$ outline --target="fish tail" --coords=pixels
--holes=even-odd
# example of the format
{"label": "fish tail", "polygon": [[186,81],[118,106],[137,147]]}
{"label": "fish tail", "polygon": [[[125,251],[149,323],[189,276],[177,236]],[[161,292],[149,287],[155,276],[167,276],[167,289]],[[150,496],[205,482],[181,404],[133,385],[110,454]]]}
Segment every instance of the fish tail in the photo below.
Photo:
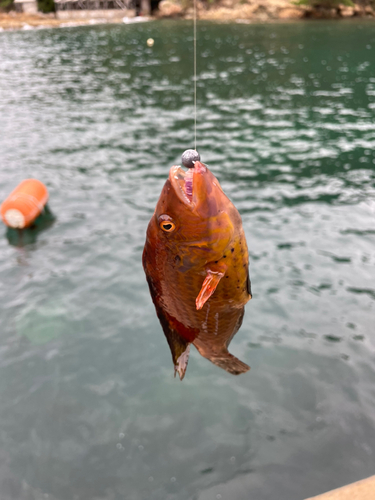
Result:
{"label": "fish tail", "polygon": [[234,375],[238,375],[246,372],[250,370],[250,366],[241,361],[227,351],[219,355],[208,358],[212,363],[221,368]]}

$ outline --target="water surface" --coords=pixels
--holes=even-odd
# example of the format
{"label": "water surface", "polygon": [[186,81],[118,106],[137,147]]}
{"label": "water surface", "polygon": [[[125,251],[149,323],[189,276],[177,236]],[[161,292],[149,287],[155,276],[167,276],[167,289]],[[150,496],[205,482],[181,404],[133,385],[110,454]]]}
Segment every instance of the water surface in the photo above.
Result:
{"label": "water surface", "polygon": [[[235,378],[193,352],[184,382],[174,379],[170,353],[151,303],[141,264],[145,230],[170,166],[179,162],[180,154],[193,144],[192,23],[173,21],[121,26],[117,25],[0,33],[0,196],[2,200],[24,177],[36,177],[47,184],[55,220],[51,227],[20,239],[2,229],[0,241],[0,491],[2,500],[50,499],[55,500],[299,500],[375,473],[375,341],[374,337],[375,193],[375,78],[374,74],[375,26],[370,23],[306,23],[281,25],[198,24],[198,149],[242,215],[250,252],[253,299],[247,306],[243,327],[232,342],[231,352],[253,367],[249,373]],[[145,45],[148,37],[156,39],[152,50]]]}

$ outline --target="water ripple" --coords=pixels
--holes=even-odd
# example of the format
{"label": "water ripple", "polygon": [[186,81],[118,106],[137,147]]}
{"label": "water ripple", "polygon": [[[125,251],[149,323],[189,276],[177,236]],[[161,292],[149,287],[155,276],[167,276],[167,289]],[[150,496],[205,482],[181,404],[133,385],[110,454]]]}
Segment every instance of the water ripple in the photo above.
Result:
{"label": "water ripple", "polygon": [[[241,213],[248,241],[254,298],[247,307],[244,323],[230,348],[253,367],[248,377],[232,378],[193,352],[184,384],[174,381],[170,355],[150,300],[141,265],[145,229],[169,169],[193,143],[193,54],[191,22],[159,22],[137,25],[101,26],[1,33],[0,40],[0,115],[1,127],[0,200],[25,177],[38,177],[47,184],[55,222],[46,231],[31,234],[29,245],[3,231],[0,241],[0,306],[2,321],[0,340],[0,490],[15,500],[44,496],[52,498],[117,498],[166,500],[226,498],[305,498],[374,473],[375,382],[374,299],[375,134],[373,120],[375,82],[369,44],[375,45],[375,31],[371,23],[323,23],[276,25],[198,24],[198,149]],[[149,36],[156,40],[152,49],[146,46]]]}

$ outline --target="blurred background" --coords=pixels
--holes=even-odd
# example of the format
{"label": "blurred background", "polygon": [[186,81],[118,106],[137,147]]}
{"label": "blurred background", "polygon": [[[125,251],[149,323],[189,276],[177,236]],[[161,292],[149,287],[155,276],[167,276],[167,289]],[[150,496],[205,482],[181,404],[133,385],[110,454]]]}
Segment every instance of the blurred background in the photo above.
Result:
{"label": "blurred background", "polygon": [[[198,150],[242,215],[249,248],[253,300],[248,303],[243,325],[231,345],[231,352],[252,366],[249,373],[235,378],[204,359],[193,348],[185,381],[174,379],[170,352],[152,305],[141,263],[146,228],[169,170],[185,149],[193,146],[192,25],[187,21],[163,21],[126,25],[108,25],[0,33],[0,201],[24,178],[34,177],[47,184],[53,218],[44,226],[23,232],[0,230],[0,495],[2,500],[249,500],[300,500],[373,474],[375,466],[375,341],[374,337],[375,193],[375,79],[374,74],[375,24],[360,21],[258,25],[198,23]],[[155,42],[151,49],[145,42],[151,36]]]}

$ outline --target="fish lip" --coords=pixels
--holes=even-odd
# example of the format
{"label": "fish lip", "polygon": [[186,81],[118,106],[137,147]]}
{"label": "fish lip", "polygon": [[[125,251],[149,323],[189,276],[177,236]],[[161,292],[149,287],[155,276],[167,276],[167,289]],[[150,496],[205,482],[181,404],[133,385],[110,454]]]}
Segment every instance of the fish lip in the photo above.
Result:
{"label": "fish lip", "polygon": [[[180,200],[188,207],[193,210],[197,208],[196,197],[197,199],[197,189],[199,189],[195,182],[195,175],[199,174],[203,175],[207,173],[207,166],[199,161],[196,161],[194,168],[189,168],[189,174],[178,165],[171,167],[169,175],[169,179],[172,186]],[[191,187],[192,191],[191,195],[186,194],[185,185],[186,179],[188,175],[191,179],[192,185]]]}
{"label": "fish lip", "polygon": [[186,193],[181,183],[182,180],[185,180],[187,172],[181,168],[182,167],[178,165],[176,165],[171,167],[169,175],[169,179],[172,187],[180,200],[187,206],[193,209],[195,205]]}

